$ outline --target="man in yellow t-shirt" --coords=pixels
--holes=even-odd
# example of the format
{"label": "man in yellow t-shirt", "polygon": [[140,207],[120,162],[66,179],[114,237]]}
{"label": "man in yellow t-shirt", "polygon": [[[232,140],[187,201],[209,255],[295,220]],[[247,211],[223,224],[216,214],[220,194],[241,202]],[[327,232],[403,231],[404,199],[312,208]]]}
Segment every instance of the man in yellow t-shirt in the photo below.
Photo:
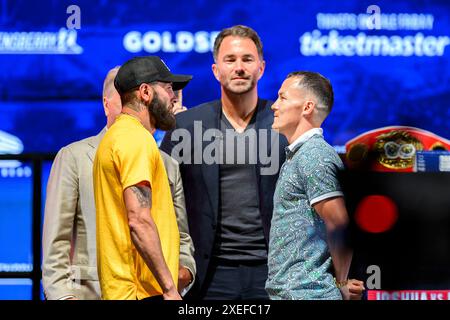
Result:
{"label": "man in yellow t-shirt", "polygon": [[158,56],[136,57],[126,62],[120,69],[113,83],[121,97],[123,107],[122,113],[106,133],[99,145],[94,162],[94,193],[97,215],[97,260],[99,279],[103,299],[143,299],[148,298],[181,299],[176,287],[178,275],[179,247],[179,233],[166,172],[157,145],[151,133],[154,129],[168,130],[174,127],[175,121],[172,111],[176,98],[173,91],[183,89],[191,79],[191,75],[173,75]]}

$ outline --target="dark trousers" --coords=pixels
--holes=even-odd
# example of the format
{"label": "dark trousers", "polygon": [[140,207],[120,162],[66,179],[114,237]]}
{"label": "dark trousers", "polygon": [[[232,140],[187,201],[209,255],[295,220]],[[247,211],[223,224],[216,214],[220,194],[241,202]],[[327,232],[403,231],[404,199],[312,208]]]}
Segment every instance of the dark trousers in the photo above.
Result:
{"label": "dark trousers", "polygon": [[265,290],[265,284],[268,273],[267,262],[234,262],[223,260],[213,259],[210,264],[206,279],[200,295],[200,299],[211,300],[268,300],[269,298]]}

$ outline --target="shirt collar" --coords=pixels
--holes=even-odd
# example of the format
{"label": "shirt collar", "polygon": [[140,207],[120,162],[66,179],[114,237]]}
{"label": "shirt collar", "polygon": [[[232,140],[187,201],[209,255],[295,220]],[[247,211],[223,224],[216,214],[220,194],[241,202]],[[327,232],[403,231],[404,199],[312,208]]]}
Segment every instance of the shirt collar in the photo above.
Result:
{"label": "shirt collar", "polygon": [[286,156],[287,160],[290,160],[294,155],[301,145],[311,138],[312,136],[317,135],[323,136],[323,129],[321,128],[313,128],[304,133],[288,146],[285,148]]}
{"label": "shirt collar", "polygon": [[298,146],[299,146],[311,138],[312,136],[317,135],[323,136],[323,129],[321,128],[314,128],[305,132],[300,136],[292,143],[288,146],[289,150],[292,152]]}

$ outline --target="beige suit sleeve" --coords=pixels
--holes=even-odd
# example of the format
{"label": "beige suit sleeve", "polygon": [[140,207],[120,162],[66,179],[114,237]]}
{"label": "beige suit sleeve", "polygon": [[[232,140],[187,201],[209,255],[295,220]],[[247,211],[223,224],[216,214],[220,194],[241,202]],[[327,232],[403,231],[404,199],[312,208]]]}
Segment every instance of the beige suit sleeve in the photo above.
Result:
{"label": "beige suit sleeve", "polygon": [[176,166],[173,200],[175,210],[177,219],[178,226],[180,234],[180,265],[186,267],[192,274],[194,280],[196,273],[196,266],[194,258],[194,246],[191,236],[190,238],[186,209],[183,185],[180,172],[178,166]]}
{"label": "beige suit sleeve", "polygon": [[65,147],[59,151],[53,163],[48,181],[45,208],[45,212],[43,232],[43,251],[42,274],[43,286],[47,299],[54,300],[69,296],[76,296],[74,292],[74,284],[70,276],[70,255],[72,235],[75,217],[77,210],[77,201],[79,196],[78,187],[78,172],[75,159],[69,148]]}

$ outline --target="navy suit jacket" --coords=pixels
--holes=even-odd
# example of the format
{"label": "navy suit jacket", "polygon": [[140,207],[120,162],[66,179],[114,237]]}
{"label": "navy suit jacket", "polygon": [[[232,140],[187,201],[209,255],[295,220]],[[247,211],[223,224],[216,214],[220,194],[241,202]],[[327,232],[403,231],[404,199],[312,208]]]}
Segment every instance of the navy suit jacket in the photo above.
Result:
{"label": "navy suit jacket", "polygon": [[[203,159],[200,164],[194,164],[194,150],[202,154],[205,147],[212,143],[211,139],[204,141],[198,137],[198,131],[201,126],[203,134],[207,129],[220,129],[221,101],[217,100],[205,103],[176,115],[176,128],[166,134],[161,144],[161,149],[172,156],[180,162],[180,170],[183,182],[190,234],[193,240],[195,249],[195,259],[197,267],[197,276],[194,286],[191,290],[190,295],[195,296],[201,288],[204,282],[212,252],[215,238],[219,208],[219,198],[220,194],[219,183],[219,164],[206,164]],[[255,127],[258,138],[258,161],[256,165],[257,185],[253,186],[242,186],[242,188],[254,187],[258,189],[259,199],[259,205],[265,238],[268,245],[273,206],[273,197],[279,170],[285,159],[285,149],[288,140],[271,129],[273,121],[273,113],[269,106],[273,103],[259,98],[256,112]],[[261,171],[267,159],[261,163],[259,153],[270,155],[274,152],[272,157],[277,158],[278,162],[274,175],[261,175]],[[183,134],[189,132],[190,140],[182,152],[173,148],[179,143],[183,143],[187,141],[180,140],[172,141],[175,129],[185,129]],[[189,152],[191,163],[183,163],[182,159],[187,155],[183,152]],[[259,134],[259,129],[266,129],[266,138],[260,139]],[[194,121],[201,121],[201,123],[194,125]],[[268,149],[260,151],[261,146]],[[279,148],[275,150],[278,142]],[[197,136],[193,136],[196,130]]]}

